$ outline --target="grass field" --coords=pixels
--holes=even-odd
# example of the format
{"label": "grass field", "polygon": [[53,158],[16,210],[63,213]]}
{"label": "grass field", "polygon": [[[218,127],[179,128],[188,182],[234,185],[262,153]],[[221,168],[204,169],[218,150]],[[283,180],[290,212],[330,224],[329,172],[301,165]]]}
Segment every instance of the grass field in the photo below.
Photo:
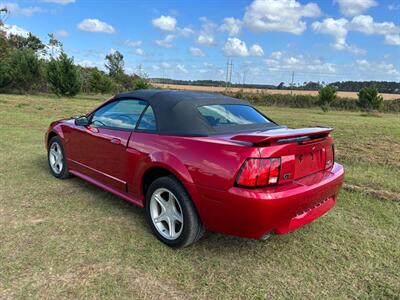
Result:
{"label": "grass field", "polygon": [[146,223],[142,210],[77,178],[58,180],[51,176],[47,166],[43,135],[50,122],[58,118],[82,114],[107,97],[81,96],[74,99],[56,98],[52,96],[26,96],[0,95],[0,299],[87,298],[136,298],[163,299],[219,298],[223,299],[320,298],[400,298],[400,115],[386,114],[382,117],[371,117],[352,112],[331,112],[324,114],[318,110],[259,107],[273,119],[288,126],[305,126],[324,125],[333,127],[338,161],[345,165],[347,173],[345,189],[341,192],[337,206],[327,215],[311,224],[285,236],[276,236],[267,241],[250,240],[210,233],[194,246],[178,251],[167,248],[152,236]]}
{"label": "grass field", "polygon": [[[293,91],[289,90],[267,89],[245,88],[230,87],[228,91],[234,92],[238,92],[236,91],[242,90],[247,93],[254,93],[263,91],[263,92],[271,94],[290,94],[292,93],[296,95],[311,95],[315,96],[318,95],[318,91],[293,90]],[[156,83],[152,83],[155,87],[167,89],[190,90],[198,91],[221,92],[225,92],[225,87],[200,86],[190,85],[165,84]],[[337,93],[338,97],[350,98],[357,99],[358,97],[356,92],[347,92],[339,91]],[[395,94],[381,93],[384,99],[385,100],[389,100],[400,99],[400,94]]]}

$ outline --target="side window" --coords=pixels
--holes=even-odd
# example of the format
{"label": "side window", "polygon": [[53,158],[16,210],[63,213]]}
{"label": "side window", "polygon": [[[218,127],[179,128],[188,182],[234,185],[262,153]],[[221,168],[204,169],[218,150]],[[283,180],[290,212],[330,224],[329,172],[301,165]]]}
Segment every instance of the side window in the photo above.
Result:
{"label": "side window", "polygon": [[92,116],[91,122],[94,126],[99,127],[108,127],[120,129],[126,129],[131,130],[135,129],[138,120],[141,114],[147,105],[147,101],[137,100],[127,100],[123,100],[115,101],[101,108],[95,112]]}
{"label": "side window", "polygon": [[143,130],[156,131],[156,121],[154,112],[151,106],[149,105],[144,113],[138,126],[139,131],[140,130]]}

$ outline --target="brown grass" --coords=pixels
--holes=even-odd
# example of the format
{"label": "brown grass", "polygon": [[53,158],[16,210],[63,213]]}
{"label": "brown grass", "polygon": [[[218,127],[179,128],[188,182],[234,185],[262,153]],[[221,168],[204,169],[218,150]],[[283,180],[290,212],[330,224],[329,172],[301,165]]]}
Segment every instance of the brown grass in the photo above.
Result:
{"label": "brown grass", "polygon": [[[260,92],[264,92],[272,94],[288,94],[292,93],[296,95],[311,95],[315,96],[318,95],[318,91],[290,90],[267,89],[245,88],[239,88],[231,87],[228,91],[235,92],[241,90],[252,93]],[[153,83],[154,86],[158,88],[170,89],[185,90],[201,91],[216,92],[224,92],[226,87],[201,86],[189,85],[167,84]],[[340,97],[357,99],[358,97],[356,92],[344,92],[340,91],[336,94]],[[400,99],[400,94],[393,94],[381,93],[384,99],[385,100],[389,100]]]}

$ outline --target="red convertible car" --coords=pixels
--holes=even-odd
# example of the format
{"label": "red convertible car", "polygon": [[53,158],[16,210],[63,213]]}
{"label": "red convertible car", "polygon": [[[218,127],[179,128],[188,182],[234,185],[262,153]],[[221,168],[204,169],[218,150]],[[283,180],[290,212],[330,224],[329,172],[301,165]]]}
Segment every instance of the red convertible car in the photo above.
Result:
{"label": "red convertible car", "polygon": [[243,237],[262,239],[269,237],[271,233],[281,234],[287,233],[320,217],[333,207],[344,178],[344,170],[342,166],[334,162],[334,149],[330,128],[314,128],[292,129],[279,125],[251,106],[248,102],[213,93],[155,90],[143,90],[117,95],[83,117],[52,122],[45,138],[50,170],[56,178],[65,178],[73,174],[145,209],[147,220],[157,238],[171,247],[184,247],[197,241],[206,230]]}

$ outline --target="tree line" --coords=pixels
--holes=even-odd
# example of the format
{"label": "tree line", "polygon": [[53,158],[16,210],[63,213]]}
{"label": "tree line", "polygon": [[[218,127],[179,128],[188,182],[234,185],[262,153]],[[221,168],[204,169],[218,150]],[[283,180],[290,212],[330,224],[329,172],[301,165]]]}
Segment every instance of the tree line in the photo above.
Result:
{"label": "tree line", "polygon": [[[287,85],[283,82],[276,85],[266,84],[251,84],[229,83],[229,87],[264,89],[284,89],[303,90],[318,91],[327,86],[332,86],[338,91],[358,92],[365,87],[375,86],[380,93],[400,93],[400,82],[376,81],[347,81],[327,83],[323,81],[309,81],[302,84],[292,85]],[[179,80],[167,78],[151,78],[151,81],[157,83],[186,85],[207,86],[222,87],[226,86],[226,82],[221,80]]]}
{"label": "tree line", "polygon": [[83,67],[75,64],[73,57],[69,57],[64,51],[62,43],[56,39],[53,34],[49,34],[47,44],[31,33],[25,36],[6,33],[0,20],[0,92],[34,93],[39,92],[53,92],[60,96],[72,97],[80,92],[93,93],[115,93],[123,91],[148,88],[150,85],[145,75],[130,75],[125,72],[123,55],[118,50],[105,56],[105,66],[107,73],[95,67]]}

